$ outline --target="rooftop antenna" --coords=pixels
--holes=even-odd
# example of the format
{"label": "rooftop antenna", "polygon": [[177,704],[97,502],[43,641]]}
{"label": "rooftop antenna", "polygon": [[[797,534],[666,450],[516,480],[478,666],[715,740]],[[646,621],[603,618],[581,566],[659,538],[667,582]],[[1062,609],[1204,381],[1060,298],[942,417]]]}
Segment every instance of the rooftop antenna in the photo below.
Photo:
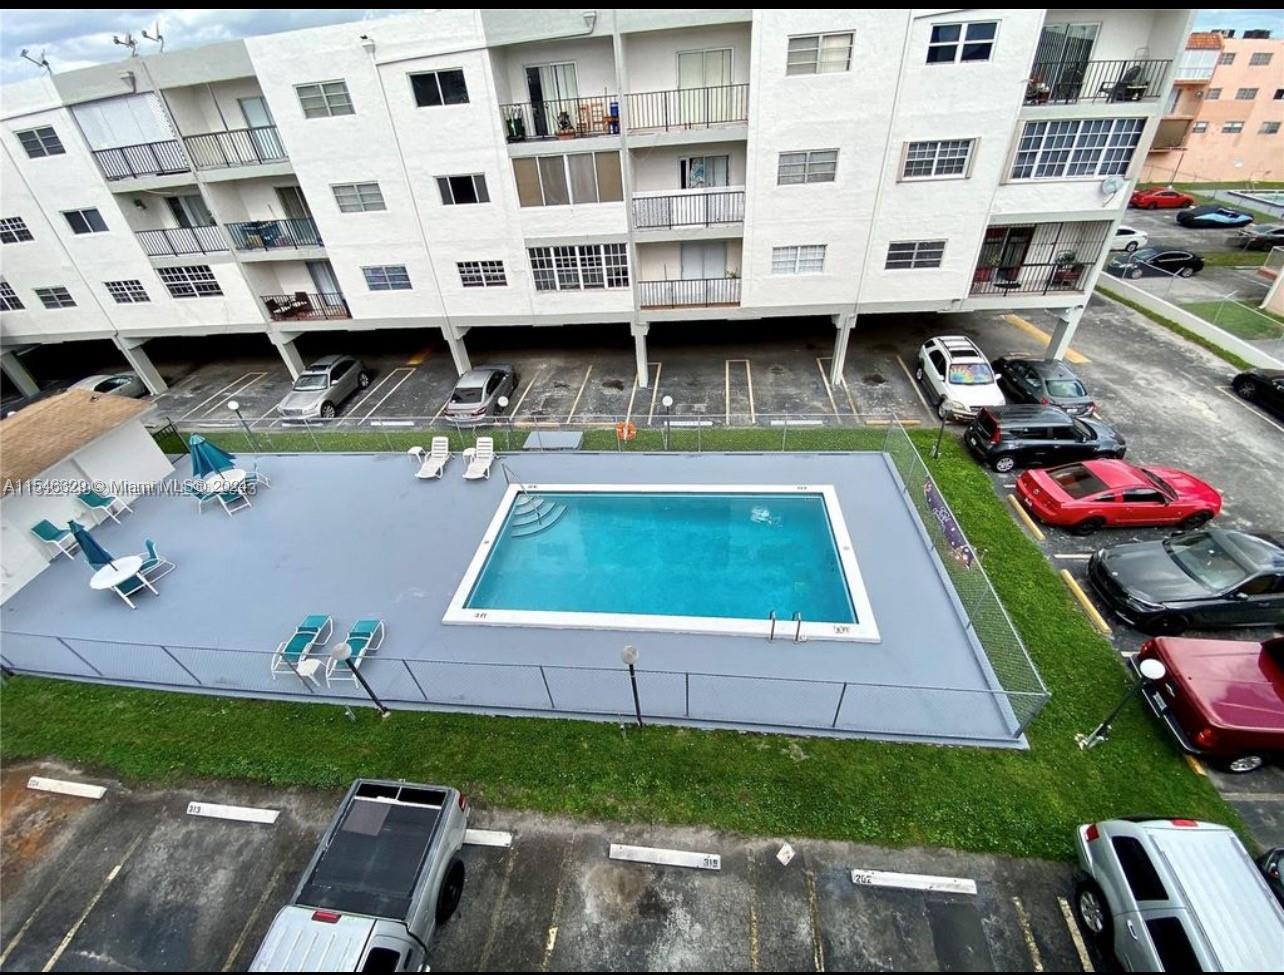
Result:
{"label": "rooftop antenna", "polygon": [[51,76],[53,72],[51,66],[45,56],[45,50],[42,51],[38,60],[30,56],[29,50],[24,48],[20,51],[20,56],[39,67],[44,68]]}
{"label": "rooftop antenna", "polygon": [[145,39],[158,43],[160,47],[160,53],[163,53],[164,47],[164,38],[161,32],[158,19],[154,27],[154,35],[148,33],[146,29],[141,30],[141,36]]}
{"label": "rooftop antenna", "polygon": [[113,35],[113,43],[121,46],[125,46],[129,48],[131,52],[131,57],[137,57],[137,40],[133,38],[132,34],[127,32],[123,39],[117,35]]}

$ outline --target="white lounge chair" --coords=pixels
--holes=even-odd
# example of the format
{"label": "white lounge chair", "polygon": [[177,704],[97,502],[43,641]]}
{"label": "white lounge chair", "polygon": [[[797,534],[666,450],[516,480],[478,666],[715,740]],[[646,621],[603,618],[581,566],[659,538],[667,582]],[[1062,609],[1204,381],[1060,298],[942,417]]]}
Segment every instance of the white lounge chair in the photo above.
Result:
{"label": "white lounge chair", "polygon": [[432,438],[431,449],[426,457],[422,457],[422,450],[420,450],[421,463],[415,475],[419,479],[441,478],[450,456],[449,443],[448,438],[444,436]]}
{"label": "white lounge chair", "polygon": [[333,657],[329,657],[326,661],[325,677],[327,684],[345,680],[357,683],[357,678],[353,672],[355,668],[359,667],[366,654],[374,651],[382,644],[385,633],[384,621],[380,618],[371,617],[358,620],[351,628],[345,640],[351,651],[351,655],[346,663],[341,663]]}
{"label": "white lounge chair", "polygon": [[495,458],[493,437],[479,437],[475,448],[467,448],[464,452],[464,458],[469,463],[464,473],[464,479],[488,479],[490,475],[490,470]]}

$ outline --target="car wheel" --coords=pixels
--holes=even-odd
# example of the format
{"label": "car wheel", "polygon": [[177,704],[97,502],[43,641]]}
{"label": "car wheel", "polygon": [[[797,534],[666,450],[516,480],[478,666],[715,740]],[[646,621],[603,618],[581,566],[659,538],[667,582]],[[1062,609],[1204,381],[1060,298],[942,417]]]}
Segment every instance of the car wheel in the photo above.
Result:
{"label": "car wheel", "polygon": [[1010,455],[1003,455],[996,459],[992,465],[995,471],[1001,473],[1007,473],[1013,470],[1016,465],[1015,458]]}
{"label": "car wheel", "polygon": [[914,376],[916,380],[921,383],[923,381],[924,375],[923,369],[920,367],[916,369]]}
{"label": "car wheel", "polygon": [[1158,205],[1156,202],[1152,201],[1145,204],[1143,208],[1149,210],[1153,210],[1157,209]]}
{"label": "car wheel", "polygon": [[1232,387],[1235,393],[1243,399],[1252,401],[1255,398],[1257,390],[1255,384],[1250,380],[1246,379],[1242,379],[1235,382]]}
{"label": "car wheel", "polygon": [[1255,771],[1265,765],[1265,758],[1262,754],[1251,753],[1238,756],[1232,759],[1221,761],[1217,763],[1225,771],[1236,774],[1242,774]]}
{"label": "car wheel", "polygon": [[1138,279],[1142,277],[1143,273],[1141,269],[1137,268],[1129,269],[1127,276],[1131,279]]}
{"label": "car wheel", "polygon": [[363,389],[367,388],[370,384],[370,377],[367,372],[362,371],[358,376],[358,386]]}
{"label": "car wheel", "polygon": [[1070,527],[1070,532],[1075,535],[1080,536],[1085,536],[1093,533],[1105,526],[1106,523],[1104,518],[1097,516],[1085,519]]}
{"label": "car wheel", "polygon": [[436,911],[436,921],[438,925],[443,925],[454,915],[461,901],[465,878],[465,871],[464,864],[456,857],[448,868],[439,895]]}
{"label": "car wheel", "polygon": [[1138,248],[1138,242],[1134,240],[1129,242],[1125,247],[1124,250],[1129,253],[1135,252]]}
{"label": "car wheel", "polygon": [[322,418],[330,419],[336,417],[336,408],[334,404],[326,400],[322,405],[320,410],[320,414]]}
{"label": "car wheel", "polygon": [[1184,531],[1188,531],[1196,529],[1202,526],[1212,519],[1213,515],[1208,511],[1201,511],[1190,515],[1179,523],[1179,528]]}
{"label": "car wheel", "polygon": [[1195,273],[1195,270],[1188,266],[1182,268],[1177,272],[1179,277],[1186,278],[1192,277]]}
{"label": "car wheel", "polygon": [[1083,928],[1099,947],[1108,948],[1111,944],[1111,932],[1112,922],[1105,898],[1099,886],[1091,879],[1083,878],[1076,885],[1074,895],[1074,908],[1076,917]]}

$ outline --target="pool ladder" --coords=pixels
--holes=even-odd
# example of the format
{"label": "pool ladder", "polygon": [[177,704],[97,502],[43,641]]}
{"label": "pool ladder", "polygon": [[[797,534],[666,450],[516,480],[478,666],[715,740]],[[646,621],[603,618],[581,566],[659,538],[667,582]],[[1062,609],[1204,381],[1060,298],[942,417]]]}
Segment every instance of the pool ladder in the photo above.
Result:
{"label": "pool ladder", "polygon": [[[801,642],[801,628],[803,620],[800,611],[795,613],[791,619],[795,624],[795,630],[793,641],[796,644]],[[775,632],[778,619],[776,611],[773,609],[769,614],[770,629],[769,630],[769,642],[774,641]]]}

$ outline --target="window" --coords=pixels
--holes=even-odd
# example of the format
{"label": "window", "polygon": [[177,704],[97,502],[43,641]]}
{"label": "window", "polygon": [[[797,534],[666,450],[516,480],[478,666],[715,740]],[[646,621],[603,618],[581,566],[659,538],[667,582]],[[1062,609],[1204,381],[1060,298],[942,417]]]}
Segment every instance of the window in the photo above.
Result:
{"label": "window", "polygon": [[1259,88],[1241,88],[1237,90],[1236,96],[1236,100],[1254,100],[1258,94]]}
{"label": "window", "polygon": [[1026,122],[1018,147],[1011,175],[1012,180],[1115,175],[1125,174],[1139,141],[1144,124],[1143,119],[1085,119],[1073,120]]}
{"label": "window", "polygon": [[927,64],[981,61],[989,61],[997,33],[997,22],[973,22],[933,25],[927,55]]}
{"label": "window", "polygon": [[1223,52],[1220,56],[1218,63],[1220,65],[1232,65],[1235,61],[1237,55],[1233,52]]}
{"label": "window", "polygon": [[1264,66],[1269,65],[1272,61],[1274,55],[1270,52],[1259,52],[1251,54],[1249,64],[1251,66]]}
{"label": "window", "polygon": [[30,241],[34,239],[23,218],[19,217],[0,218],[0,243],[13,243]]}
{"label": "window", "polygon": [[30,158],[37,158],[65,153],[65,149],[53,128],[45,126],[16,132],[16,135]]}
{"label": "window", "polygon": [[361,267],[370,291],[408,290],[412,287],[405,265],[389,265],[387,266],[375,266]]}
{"label": "window", "polygon": [[1160,960],[1163,970],[1169,972],[1203,972],[1202,966],[1194,950],[1179,918],[1175,916],[1159,916],[1146,919],[1146,926]]}
{"label": "window", "polygon": [[354,109],[345,81],[340,80],[299,85],[294,86],[306,118],[313,118],[354,114]]}
{"label": "window", "polygon": [[1280,133],[1281,127],[1281,122],[1277,121],[1264,121],[1259,130],[1259,134],[1268,135]]}
{"label": "window", "polygon": [[1273,96],[1273,100],[1284,100],[1284,88],[1280,88],[1275,90],[1275,92]]}
{"label": "window", "polygon": [[885,269],[912,269],[937,268],[941,266],[946,242],[942,240],[895,242],[889,245],[886,261]]}
{"label": "window", "polygon": [[790,37],[788,41],[786,75],[805,75],[825,73],[844,72],[850,69],[851,56],[854,33],[840,33],[816,34]]}
{"label": "window", "polygon": [[122,280],[120,281],[106,281],[105,285],[110,295],[118,304],[145,303],[150,300],[140,280]]}
{"label": "window", "polygon": [[1149,857],[1140,841],[1133,837],[1125,836],[1116,836],[1111,838],[1111,844],[1118,859],[1128,885],[1136,900],[1143,901],[1167,900],[1167,893]]}
{"label": "window", "polygon": [[458,69],[409,74],[414,99],[418,107],[433,107],[445,105],[465,104],[469,101],[467,88],[463,71]]}
{"label": "window", "polygon": [[48,309],[55,309],[75,307],[76,303],[66,288],[58,286],[33,289],[36,295]]}
{"label": "window", "polygon": [[462,286],[467,288],[476,287],[502,287],[507,285],[503,261],[470,261],[457,263]]}
{"label": "window", "polygon": [[13,288],[6,280],[0,279],[0,310],[7,311],[24,310],[24,306]]}
{"label": "window", "polygon": [[629,287],[629,278],[626,243],[528,248],[534,282],[537,291],[583,290]]}
{"label": "window", "polygon": [[205,265],[158,268],[157,273],[174,299],[186,298],[219,296],[223,293],[209,266]]}
{"label": "window", "polygon": [[1221,132],[1225,134],[1237,134],[1243,131],[1244,121],[1227,121],[1222,125]]}
{"label": "window", "polygon": [[1205,100],[1219,100],[1221,95],[1222,89],[1220,88],[1208,88],[1204,96]]}
{"label": "window", "polygon": [[469,175],[440,177],[436,178],[443,205],[459,205],[485,203],[489,202],[484,174]]}
{"label": "window", "polygon": [[771,274],[814,274],[823,272],[827,245],[805,245],[801,246],[789,246],[773,248]]}
{"label": "window", "polygon": [[969,168],[970,156],[974,139],[915,142],[908,143],[902,175],[904,179],[956,176],[967,176]]}
{"label": "window", "polygon": [[64,211],[63,215],[66,219],[74,234],[79,235],[107,231],[107,227],[99,212],[95,207],[80,210]]}
{"label": "window", "polygon": [[1207,121],[1198,121],[1194,123],[1192,130],[1195,133],[1203,133],[1207,132],[1209,124]]}
{"label": "window", "polygon": [[838,149],[826,149],[794,152],[783,152],[778,155],[778,185],[824,182],[834,182],[836,173]]}
{"label": "window", "polygon": [[378,182],[366,182],[349,184],[335,184],[331,186],[340,212],[358,212],[387,210]]}
{"label": "window", "polygon": [[619,151],[519,158],[512,161],[521,206],[549,206],[621,201],[623,197]]}

